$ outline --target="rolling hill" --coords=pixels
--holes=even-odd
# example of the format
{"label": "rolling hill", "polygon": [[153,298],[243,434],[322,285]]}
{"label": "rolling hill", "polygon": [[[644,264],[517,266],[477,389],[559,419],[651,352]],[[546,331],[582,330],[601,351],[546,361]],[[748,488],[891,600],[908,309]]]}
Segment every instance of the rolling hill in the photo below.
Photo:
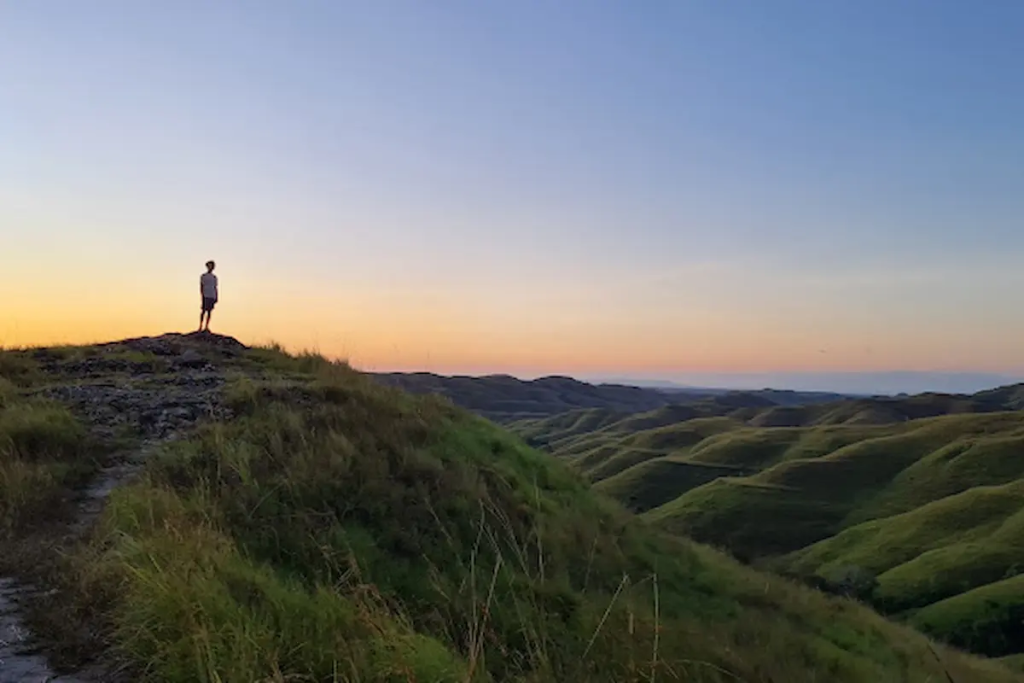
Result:
{"label": "rolling hill", "polygon": [[383,373],[372,376],[382,383],[400,388],[410,393],[443,395],[465,409],[499,422],[536,417],[545,417],[580,408],[593,408],[609,410],[626,414],[653,409],[673,402],[673,397],[654,389],[609,384],[593,385],[567,377],[552,376],[527,381],[504,375],[494,375],[481,377],[459,376],[443,376],[430,373]]}
{"label": "rolling hill", "polygon": [[[29,652],[2,641],[0,681],[13,666],[40,679],[53,678],[38,656],[40,647],[60,673],[78,680],[235,681],[692,681],[698,683],[929,682],[951,677],[959,683],[1009,683],[1021,677],[996,662],[942,646],[857,604],[745,566],[716,550],[655,528],[597,492],[566,463],[532,449],[513,435],[436,397],[419,397],[385,386],[342,364],[311,356],[292,357],[274,349],[242,347],[232,340],[196,335],[137,340],[105,346],[0,353],[0,534],[8,551],[0,559],[0,626],[25,623],[38,641]],[[988,623],[969,605],[936,603],[922,625],[957,623],[966,616]],[[710,419],[691,436],[730,434],[722,419]],[[992,586],[1002,596],[1017,586]]]}
{"label": "rolling hill", "polygon": [[911,396],[858,396],[827,392],[782,390],[767,388],[756,390],[733,390],[653,384],[641,387],[622,383],[587,383],[569,377],[553,376],[524,380],[506,375],[474,376],[447,376],[424,372],[420,373],[374,373],[369,375],[382,383],[416,394],[440,394],[467,410],[503,424],[542,420],[576,410],[607,410],[622,417],[667,406],[697,406],[701,415],[729,415],[757,426],[801,426],[842,423],[884,424],[960,412],[990,412],[1024,407],[1024,385],[1013,385],[972,394],[928,393]]}
{"label": "rolling hill", "polygon": [[[601,490],[662,529],[727,549],[739,559],[799,578],[826,589],[848,592],[945,640],[995,657],[1024,654],[1024,592],[1019,590],[1024,561],[1024,413],[1007,409],[1019,405],[1021,387],[1008,387],[973,396],[924,395],[899,399],[863,399],[799,408],[798,426],[761,426],[780,409],[730,412],[728,417],[693,417],[693,410],[672,414],[664,408],[614,420],[587,420],[585,412],[515,424],[522,435],[575,467]],[[864,419],[865,411],[884,406],[888,419]]]}
{"label": "rolling hill", "polygon": [[507,375],[473,376],[445,376],[429,373],[379,373],[371,375],[380,382],[417,394],[437,394],[445,396],[461,407],[495,421],[505,423],[517,420],[548,417],[579,409],[599,409],[625,414],[650,410],[663,406],[709,401],[718,404],[720,408],[785,406],[811,404],[841,399],[842,395],[817,392],[782,391],[769,389],[757,391],[729,391],[714,389],[641,387],[610,383],[592,384],[561,376],[552,376],[531,380],[522,380]]}

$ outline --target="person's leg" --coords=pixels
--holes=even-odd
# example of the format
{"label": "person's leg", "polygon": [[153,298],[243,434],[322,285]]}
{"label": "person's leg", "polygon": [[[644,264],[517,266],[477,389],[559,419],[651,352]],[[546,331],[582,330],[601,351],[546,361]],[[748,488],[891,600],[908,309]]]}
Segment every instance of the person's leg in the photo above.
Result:
{"label": "person's leg", "polygon": [[209,325],[209,316],[212,308],[209,299],[203,297],[202,304],[199,330],[201,333],[204,329],[204,322],[207,329]]}
{"label": "person's leg", "polygon": [[215,301],[211,299],[204,298],[203,307],[204,312],[205,316],[205,331],[209,331],[210,321],[214,307]]}

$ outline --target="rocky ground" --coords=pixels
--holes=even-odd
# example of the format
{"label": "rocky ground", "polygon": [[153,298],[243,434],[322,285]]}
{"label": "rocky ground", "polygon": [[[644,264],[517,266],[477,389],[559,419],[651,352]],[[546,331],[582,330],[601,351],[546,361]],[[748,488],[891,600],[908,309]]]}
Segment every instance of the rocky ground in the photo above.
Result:
{"label": "rocky ground", "polygon": [[[108,448],[101,468],[88,485],[78,492],[74,514],[62,524],[46,530],[45,537],[35,542],[59,549],[81,538],[97,518],[109,493],[137,473],[149,454],[192,429],[203,420],[229,418],[221,399],[227,368],[246,348],[235,339],[207,333],[186,335],[170,334],[158,337],[135,339],[83,349],[40,349],[30,352],[43,375],[33,393],[64,403],[88,427],[91,437]],[[45,651],[45,634],[32,634],[26,626],[26,614],[33,604],[48,597],[47,588],[33,585],[29,576],[0,576],[0,683],[87,683],[111,679],[98,669],[59,674],[53,669]]]}

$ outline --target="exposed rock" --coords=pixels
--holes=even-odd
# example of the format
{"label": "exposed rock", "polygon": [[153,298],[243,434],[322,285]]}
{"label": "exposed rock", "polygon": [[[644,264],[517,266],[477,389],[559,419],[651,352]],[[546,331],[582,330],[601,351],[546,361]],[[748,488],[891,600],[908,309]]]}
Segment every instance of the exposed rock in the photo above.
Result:
{"label": "exposed rock", "polygon": [[195,350],[191,349],[187,349],[175,360],[175,364],[180,367],[191,368],[201,368],[209,365],[208,360]]}
{"label": "exposed rock", "polygon": [[106,436],[120,427],[138,427],[144,438],[163,438],[167,433],[191,426],[201,419],[224,417],[224,412],[220,407],[219,390],[225,381],[223,376],[215,372],[189,371],[180,375],[150,378],[144,383],[128,377],[121,382],[105,381],[86,384],[71,384],[46,387],[40,390],[39,394],[68,404],[94,431],[103,431]]}
{"label": "exposed rock", "polygon": [[190,348],[205,355],[218,354],[224,356],[236,356],[245,351],[248,347],[233,337],[207,332],[193,332],[188,334],[170,333],[155,337],[145,337],[129,339],[101,346],[117,346],[127,349],[162,356],[173,356],[180,355],[186,348]]}

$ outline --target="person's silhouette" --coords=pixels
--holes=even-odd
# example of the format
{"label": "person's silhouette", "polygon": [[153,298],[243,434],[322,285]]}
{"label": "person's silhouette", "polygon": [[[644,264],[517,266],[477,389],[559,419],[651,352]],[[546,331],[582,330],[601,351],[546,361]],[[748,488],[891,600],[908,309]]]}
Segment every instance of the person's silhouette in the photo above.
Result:
{"label": "person's silhouette", "polygon": [[210,320],[214,307],[218,300],[218,278],[213,272],[216,264],[211,260],[206,263],[207,272],[202,274],[200,278],[200,290],[202,301],[199,330],[200,332],[204,331],[204,318],[205,320],[205,331],[209,331]]}

